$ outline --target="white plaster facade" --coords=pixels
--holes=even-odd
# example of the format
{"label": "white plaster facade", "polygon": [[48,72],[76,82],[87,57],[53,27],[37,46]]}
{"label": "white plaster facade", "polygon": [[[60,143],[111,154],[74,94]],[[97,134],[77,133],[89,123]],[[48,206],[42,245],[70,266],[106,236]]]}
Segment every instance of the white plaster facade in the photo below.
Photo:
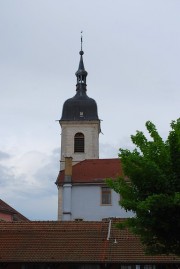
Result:
{"label": "white plaster facade", "polygon": [[[61,159],[60,170],[63,170],[65,166],[65,157],[72,157],[73,159],[73,165],[77,163],[86,159],[98,159],[99,157],[99,141],[100,125],[100,121],[98,120],[90,121],[86,121],[82,120],[84,121],[60,121],[61,129]],[[74,153],[74,138],[75,134],[80,132],[84,134],[85,142],[85,148],[84,152],[78,153]]]}
{"label": "white plaster facade", "polygon": [[[117,193],[112,190],[111,193],[111,205],[102,205],[101,200],[101,189],[102,185],[76,185],[64,184],[63,188],[64,192],[63,198],[63,202],[62,206],[65,214],[60,215],[63,217],[59,220],[67,221],[65,220],[71,220],[82,219],[86,221],[99,221],[105,218],[111,217],[116,218],[116,217],[121,218],[132,216],[132,212],[127,212],[119,206],[119,201],[120,197]],[[62,191],[59,189],[60,193]],[[65,194],[68,193],[68,195]]]}
{"label": "white plaster facade", "polygon": [[63,187],[62,186],[58,186],[58,220],[62,220],[63,212],[63,207],[62,209],[63,201]]}

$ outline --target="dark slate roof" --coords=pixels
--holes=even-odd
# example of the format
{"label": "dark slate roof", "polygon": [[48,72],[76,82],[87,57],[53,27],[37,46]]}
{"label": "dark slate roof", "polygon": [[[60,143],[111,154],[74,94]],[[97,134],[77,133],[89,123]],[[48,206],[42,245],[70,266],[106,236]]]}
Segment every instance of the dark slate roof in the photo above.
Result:
{"label": "dark slate roof", "polygon": [[81,51],[79,52],[80,56],[80,60],[78,69],[76,73],[77,80],[76,89],[76,95],[73,97],[65,101],[64,106],[63,104],[62,116],[60,120],[61,121],[88,121],[99,120],[98,116],[97,105],[94,99],[91,98],[87,96],[86,91],[87,91],[86,86],[86,78],[88,74],[84,67],[83,57],[84,51],[83,53],[82,48],[81,46]]}
{"label": "dark slate roof", "polygon": [[[78,183],[91,183],[95,184],[102,183],[107,178],[115,178],[119,176],[122,176],[122,168],[121,164],[120,159],[116,158],[117,159],[88,159],[80,162],[76,164],[72,167],[72,182],[73,184]],[[63,183],[64,177],[64,170],[62,170],[61,172],[60,170],[56,183],[57,185],[61,185]]]}
{"label": "dark slate roof", "polygon": [[14,220],[19,221],[28,221],[28,219],[13,208],[2,200],[0,198],[0,212],[2,212],[7,214],[12,215],[14,216]]}
{"label": "dark slate roof", "polygon": [[67,100],[65,102],[63,106],[61,121],[74,121],[78,120],[82,121],[87,120],[99,120],[98,116],[97,105],[94,99],[88,97],[85,90],[78,90],[75,96],[74,97]]}
{"label": "dark slate roof", "polygon": [[138,264],[145,263],[162,263],[166,264],[171,263],[180,263],[180,257],[172,256],[148,256],[144,254],[143,248],[138,237],[130,233],[127,229],[123,230],[118,230],[114,225],[114,220],[112,223],[109,240],[107,240],[109,221],[93,222],[62,222],[58,221],[54,222],[37,222],[34,221],[30,222],[16,222],[12,223],[4,222],[0,223],[0,262],[61,262],[98,263],[134,263]]}
{"label": "dark slate roof", "polygon": [[83,60],[83,56],[84,52],[82,50],[79,52],[80,56],[80,60],[78,69],[76,73],[74,74],[77,76],[82,74],[83,75],[87,76],[88,74],[86,70],[85,69]]}

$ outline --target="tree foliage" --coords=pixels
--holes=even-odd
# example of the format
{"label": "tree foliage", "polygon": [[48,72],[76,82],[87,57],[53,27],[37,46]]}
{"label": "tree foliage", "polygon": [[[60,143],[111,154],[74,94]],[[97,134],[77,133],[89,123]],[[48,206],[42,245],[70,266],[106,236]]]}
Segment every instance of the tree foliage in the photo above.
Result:
{"label": "tree foliage", "polygon": [[137,134],[131,136],[132,141],[136,146],[133,151],[126,149],[120,149],[119,157],[120,157],[123,169],[124,177],[118,178],[114,181],[110,179],[107,180],[108,185],[121,195],[120,205],[126,210],[130,210],[134,213],[134,217],[128,219],[125,223],[133,233],[139,235],[142,242],[145,245],[147,253],[152,254],[173,254],[180,255],[180,117],[179,119],[171,123],[171,130],[166,141],[163,140],[158,133],[154,124],[150,121],[146,122],[146,127],[151,137],[150,142],[141,131],[137,131]]}

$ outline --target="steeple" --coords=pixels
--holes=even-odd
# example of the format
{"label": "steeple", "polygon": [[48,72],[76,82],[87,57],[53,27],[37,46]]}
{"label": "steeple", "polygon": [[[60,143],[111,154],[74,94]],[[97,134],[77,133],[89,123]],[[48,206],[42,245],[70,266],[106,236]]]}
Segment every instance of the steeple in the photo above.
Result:
{"label": "steeple", "polygon": [[[65,167],[65,157],[72,157],[72,166],[83,160],[88,159],[99,159],[99,144],[100,122],[98,115],[98,110],[97,106],[96,101],[88,96],[86,92],[86,81],[87,73],[84,67],[83,58],[84,53],[82,47],[82,41],[83,43],[82,36],[81,37],[80,62],[76,73],[77,81],[76,88],[76,92],[74,96],[70,98],[65,101],[63,106],[61,119],[59,121],[61,128],[61,151],[60,170],[63,170]],[[58,215],[58,220],[63,220],[68,218],[73,219],[71,212],[71,206],[65,208],[63,202],[67,197],[71,191],[71,182],[65,182],[68,184],[65,186],[59,186],[58,189],[59,196]],[[63,195],[67,196],[62,200]],[[70,199],[68,205],[70,205]],[[67,187],[66,190],[63,188]]]}
{"label": "steeple", "polygon": [[80,56],[80,60],[78,69],[76,73],[75,74],[77,78],[76,91],[81,90],[79,89],[84,89],[86,92],[86,78],[88,74],[84,67],[83,56],[84,53],[82,49],[82,41],[83,43],[82,34],[81,37],[81,51],[79,52]]}
{"label": "steeple", "polygon": [[80,55],[80,60],[78,69],[76,73],[75,74],[77,78],[76,91],[76,92],[75,96],[66,100],[63,106],[62,116],[60,121],[92,121],[96,120],[99,121],[97,107],[95,100],[87,96],[86,89],[86,78],[88,74],[84,67],[83,56],[84,53],[82,49],[82,44],[83,40],[81,34],[81,49],[79,53]]}

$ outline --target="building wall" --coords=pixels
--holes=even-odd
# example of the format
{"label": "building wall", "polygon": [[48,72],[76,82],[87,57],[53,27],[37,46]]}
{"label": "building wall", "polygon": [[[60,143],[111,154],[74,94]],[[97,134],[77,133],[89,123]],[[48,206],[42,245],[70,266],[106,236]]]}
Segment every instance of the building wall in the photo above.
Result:
{"label": "building wall", "polygon": [[132,216],[132,213],[128,212],[127,212],[120,207],[118,203],[119,201],[119,194],[118,194],[112,190],[112,201],[111,199],[112,203],[111,205],[102,205],[101,202],[101,186],[93,186],[90,185],[86,186],[72,186],[72,200],[71,211],[72,215],[71,216],[71,220],[78,219],[82,219],[88,221],[94,221],[94,220],[98,221],[104,219],[102,218],[117,217],[121,217],[121,218],[125,217]]}
{"label": "building wall", "polygon": [[[99,157],[99,132],[100,130],[99,121],[63,121],[59,124],[61,124],[61,130],[62,128],[61,137],[61,161],[60,170],[64,170],[64,163],[65,157],[72,157],[73,159],[73,165],[80,161],[87,159],[98,159]],[[74,137],[76,133],[77,133],[80,132],[84,134],[85,140],[85,152],[83,153],[74,153]]]}
{"label": "building wall", "polygon": [[63,208],[62,209],[63,204],[62,206],[63,200],[62,202],[63,198],[63,188],[64,187],[60,186],[58,188],[58,220],[62,220]]}
{"label": "building wall", "polygon": [[12,215],[1,212],[0,213],[0,220],[10,221],[14,220],[12,218]]}

